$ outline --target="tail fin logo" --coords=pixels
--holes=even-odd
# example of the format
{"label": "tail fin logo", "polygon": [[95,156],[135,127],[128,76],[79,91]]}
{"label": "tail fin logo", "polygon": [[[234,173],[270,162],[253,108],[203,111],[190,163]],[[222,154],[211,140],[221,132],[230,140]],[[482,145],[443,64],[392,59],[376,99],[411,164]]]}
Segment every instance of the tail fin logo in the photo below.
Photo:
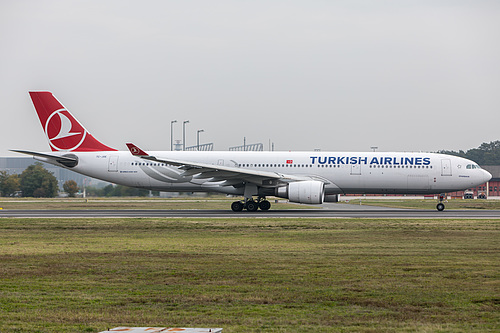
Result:
{"label": "tail fin logo", "polygon": [[56,150],[69,151],[77,149],[84,141],[87,135],[87,131],[83,127],[66,109],[62,108],[55,111],[48,117],[44,128],[50,145]]}

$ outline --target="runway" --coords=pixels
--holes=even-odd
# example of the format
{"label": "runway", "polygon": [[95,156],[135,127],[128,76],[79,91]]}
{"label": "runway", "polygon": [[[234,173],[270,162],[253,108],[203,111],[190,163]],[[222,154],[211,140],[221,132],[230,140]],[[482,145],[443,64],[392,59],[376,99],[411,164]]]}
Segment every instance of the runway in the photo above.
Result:
{"label": "runway", "polygon": [[466,219],[496,219],[500,218],[500,210],[447,210],[440,212],[433,210],[387,209],[375,209],[366,206],[361,209],[320,209],[316,210],[306,209],[276,210],[249,212],[244,211],[236,213],[229,210],[0,210],[0,218],[246,218],[250,217],[255,218],[414,218],[437,219],[441,218]]}

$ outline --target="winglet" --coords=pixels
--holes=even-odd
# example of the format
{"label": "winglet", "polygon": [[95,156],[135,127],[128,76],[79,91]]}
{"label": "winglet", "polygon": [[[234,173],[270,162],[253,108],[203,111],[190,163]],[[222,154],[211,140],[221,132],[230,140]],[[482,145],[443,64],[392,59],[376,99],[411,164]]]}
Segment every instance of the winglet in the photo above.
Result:
{"label": "winglet", "polygon": [[149,156],[148,154],[141,149],[135,145],[131,143],[126,143],[127,146],[132,155],[137,156]]}

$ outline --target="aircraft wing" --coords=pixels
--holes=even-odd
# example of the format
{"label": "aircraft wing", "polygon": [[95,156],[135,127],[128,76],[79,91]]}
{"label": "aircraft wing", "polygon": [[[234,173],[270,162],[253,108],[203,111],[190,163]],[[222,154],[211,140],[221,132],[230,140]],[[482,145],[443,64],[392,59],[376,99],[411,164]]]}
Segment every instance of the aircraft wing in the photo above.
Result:
{"label": "aircraft wing", "polygon": [[165,158],[158,158],[148,154],[138,147],[130,143],[126,143],[132,155],[151,161],[177,166],[184,171],[180,176],[193,176],[194,179],[206,179],[210,182],[223,182],[221,185],[231,186],[248,182],[264,187],[273,187],[282,186],[288,183],[298,181],[311,180],[311,177],[303,177],[283,174],[276,172],[262,171],[229,166],[217,165],[212,164],[178,160]]}
{"label": "aircraft wing", "polygon": [[65,166],[72,167],[76,166],[78,163],[78,158],[74,155],[70,155],[60,156],[43,153],[29,151],[21,150],[9,150],[14,152],[21,153],[38,157],[42,158],[46,160],[53,163],[55,162],[61,164]]}

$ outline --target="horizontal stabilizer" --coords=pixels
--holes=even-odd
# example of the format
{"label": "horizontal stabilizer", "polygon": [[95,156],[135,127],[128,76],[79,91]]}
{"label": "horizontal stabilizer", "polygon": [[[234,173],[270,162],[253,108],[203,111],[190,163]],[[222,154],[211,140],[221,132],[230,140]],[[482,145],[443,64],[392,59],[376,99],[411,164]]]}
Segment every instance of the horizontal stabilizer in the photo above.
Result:
{"label": "horizontal stabilizer", "polygon": [[11,151],[24,154],[31,155],[33,156],[42,158],[47,159],[52,162],[56,162],[65,166],[69,167],[73,167],[77,165],[78,163],[78,157],[75,155],[70,156],[70,155],[59,156],[36,152],[21,150],[9,150]]}

